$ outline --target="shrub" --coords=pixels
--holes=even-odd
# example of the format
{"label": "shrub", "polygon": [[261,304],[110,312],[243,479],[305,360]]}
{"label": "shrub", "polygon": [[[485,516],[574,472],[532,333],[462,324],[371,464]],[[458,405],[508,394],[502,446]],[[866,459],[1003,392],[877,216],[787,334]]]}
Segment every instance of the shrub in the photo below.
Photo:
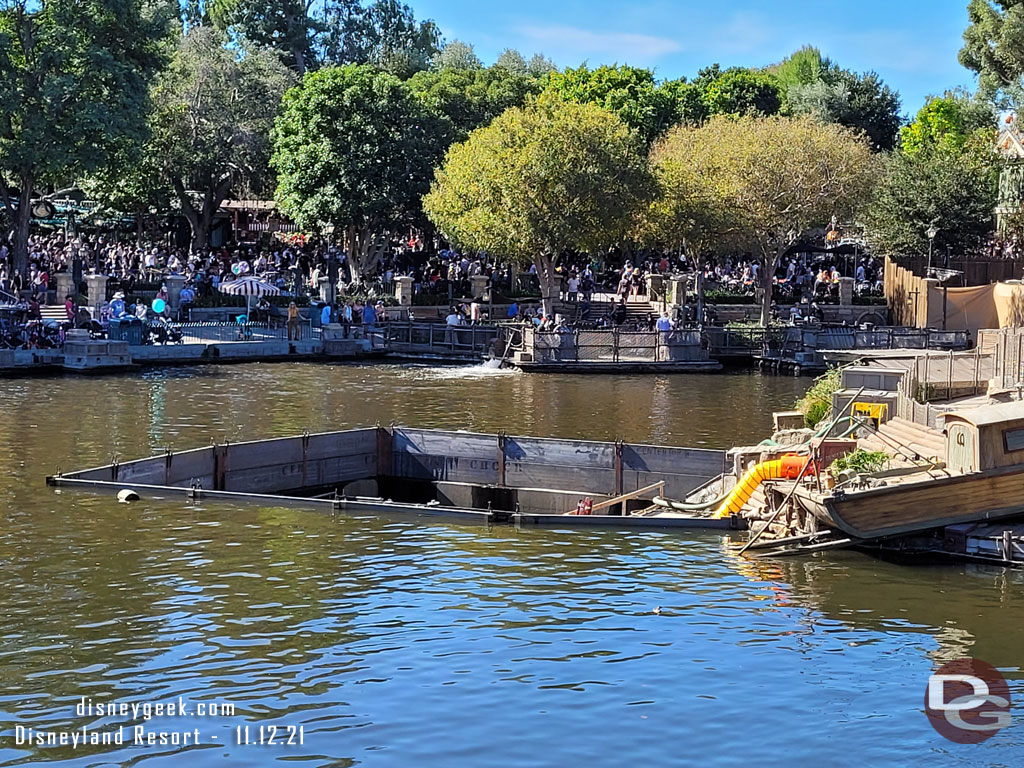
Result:
{"label": "shrub", "polygon": [[804,416],[805,425],[812,428],[818,425],[831,411],[833,394],[841,387],[841,367],[832,367],[824,374],[816,379],[805,395],[796,402],[795,406]]}
{"label": "shrub", "polygon": [[852,469],[859,473],[870,473],[882,470],[890,459],[889,455],[884,452],[872,452],[861,449],[857,449],[833,462],[831,469],[833,475],[847,469]]}

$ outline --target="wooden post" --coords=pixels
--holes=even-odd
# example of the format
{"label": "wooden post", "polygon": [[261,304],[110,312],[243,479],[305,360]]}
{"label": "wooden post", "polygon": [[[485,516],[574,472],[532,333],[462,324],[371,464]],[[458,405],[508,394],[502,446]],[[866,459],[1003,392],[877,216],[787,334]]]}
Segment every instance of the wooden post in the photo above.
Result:
{"label": "wooden post", "polygon": [[225,486],[228,458],[228,450],[229,444],[225,443],[224,445],[213,445],[213,476],[214,490],[220,491],[225,490]]}
{"label": "wooden post", "polygon": [[393,475],[393,429],[381,426],[378,422],[377,427],[377,473],[378,479]]}
{"label": "wooden post", "polygon": [[497,436],[497,463],[498,485],[503,487],[506,483],[506,442],[507,438],[505,432],[499,432]]}
{"label": "wooden post", "polygon": [[624,444],[622,440],[615,440],[615,496],[623,496],[623,446]]}
{"label": "wooden post", "polygon": [[952,400],[953,367],[955,362],[954,356],[954,352],[951,348],[949,351],[947,384],[947,400]]}
{"label": "wooden post", "polygon": [[304,488],[307,483],[307,463],[309,440],[309,434],[308,430],[304,430],[301,437],[302,453],[302,482]]}
{"label": "wooden post", "polygon": [[168,446],[165,450],[165,475],[164,484],[168,486],[171,485],[171,474],[173,453]]}

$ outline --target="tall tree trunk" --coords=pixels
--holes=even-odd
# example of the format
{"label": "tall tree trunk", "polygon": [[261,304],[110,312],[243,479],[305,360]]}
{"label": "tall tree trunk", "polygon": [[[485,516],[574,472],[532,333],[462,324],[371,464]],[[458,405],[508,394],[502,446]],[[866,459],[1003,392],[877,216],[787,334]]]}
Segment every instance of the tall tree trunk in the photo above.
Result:
{"label": "tall tree trunk", "polygon": [[21,274],[24,286],[29,286],[28,259],[28,244],[31,214],[32,188],[33,182],[30,176],[23,174],[20,179],[21,185],[18,207],[15,213],[13,232],[13,263],[14,271]]}
{"label": "tall tree trunk", "polygon": [[541,293],[542,309],[544,316],[550,318],[554,316],[555,307],[560,295],[559,279],[555,272],[555,258],[550,252],[536,254],[534,260]]}
{"label": "tall tree trunk", "polygon": [[203,200],[201,208],[197,210],[184,186],[184,182],[180,179],[173,179],[172,182],[182,208],[183,213],[189,223],[192,236],[190,250],[194,253],[207,247],[209,243],[209,238],[212,221],[217,210],[229,192],[232,182],[232,177],[228,176],[216,182],[209,178],[203,196]]}
{"label": "tall tree trunk", "polygon": [[759,280],[762,291],[760,321],[761,327],[767,327],[771,320],[771,308],[773,297],[774,276],[783,255],[790,248],[790,242],[785,242],[773,250],[769,247],[762,248],[761,271]]}
{"label": "tall tree trunk", "polygon": [[346,245],[350,278],[352,283],[361,285],[365,283],[368,277],[376,268],[380,261],[382,247],[373,240],[371,225],[350,225],[347,229]]}

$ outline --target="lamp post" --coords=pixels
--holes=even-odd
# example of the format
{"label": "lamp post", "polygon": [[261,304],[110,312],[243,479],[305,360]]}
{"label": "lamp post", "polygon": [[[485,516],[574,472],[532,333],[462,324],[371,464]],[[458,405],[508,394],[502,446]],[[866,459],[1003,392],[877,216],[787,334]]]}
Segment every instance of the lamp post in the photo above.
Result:
{"label": "lamp post", "polygon": [[932,268],[932,260],[934,239],[939,230],[933,223],[926,231],[926,234],[929,240],[929,246],[928,269],[927,276],[931,276]]}

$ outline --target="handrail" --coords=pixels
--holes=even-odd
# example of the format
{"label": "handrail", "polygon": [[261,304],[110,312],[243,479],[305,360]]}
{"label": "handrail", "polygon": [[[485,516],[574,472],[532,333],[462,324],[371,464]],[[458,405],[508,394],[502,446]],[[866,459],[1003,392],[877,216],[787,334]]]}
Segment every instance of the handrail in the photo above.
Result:
{"label": "handrail", "polygon": [[664,481],[659,481],[650,485],[596,504],[592,508],[592,513],[598,510],[617,505],[638,496],[656,489],[660,490],[659,495],[663,495],[665,483]]}

